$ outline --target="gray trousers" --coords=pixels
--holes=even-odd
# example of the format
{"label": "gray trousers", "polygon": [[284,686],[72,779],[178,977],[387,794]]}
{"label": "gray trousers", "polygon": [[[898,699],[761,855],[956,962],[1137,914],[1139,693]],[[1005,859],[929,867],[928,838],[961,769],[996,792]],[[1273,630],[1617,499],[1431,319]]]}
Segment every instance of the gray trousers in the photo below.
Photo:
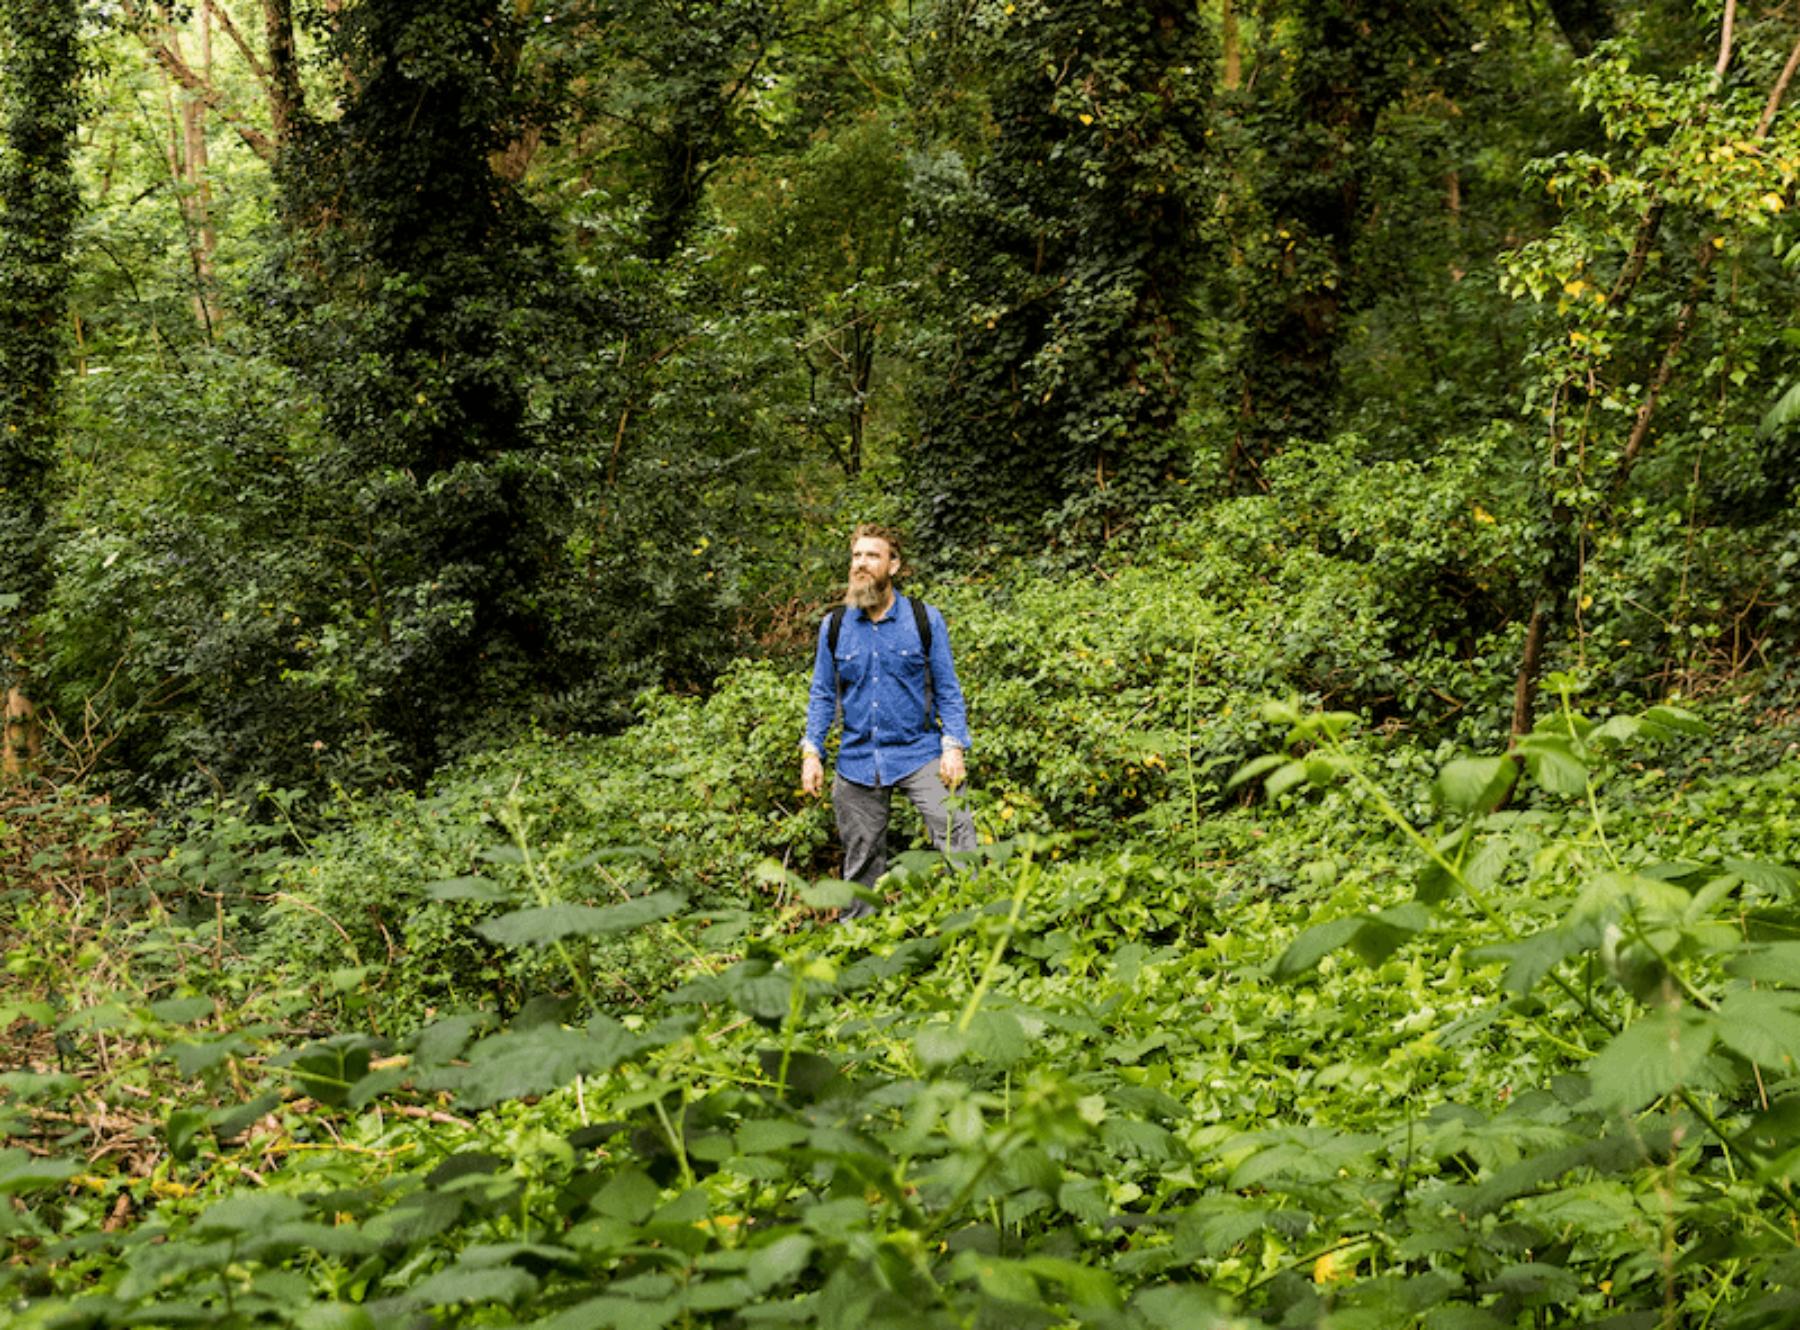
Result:
{"label": "gray trousers", "polygon": [[[894,789],[900,789],[920,813],[933,846],[941,850],[946,849],[946,828],[948,823],[948,850],[959,852],[973,851],[978,845],[972,817],[966,809],[957,809],[951,817],[946,808],[948,793],[940,777],[935,760],[890,785],[870,788],[835,775],[832,790],[836,821],[843,852],[843,878],[871,888],[887,869],[886,835]],[[873,907],[857,900],[839,914],[842,920],[873,913]]]}

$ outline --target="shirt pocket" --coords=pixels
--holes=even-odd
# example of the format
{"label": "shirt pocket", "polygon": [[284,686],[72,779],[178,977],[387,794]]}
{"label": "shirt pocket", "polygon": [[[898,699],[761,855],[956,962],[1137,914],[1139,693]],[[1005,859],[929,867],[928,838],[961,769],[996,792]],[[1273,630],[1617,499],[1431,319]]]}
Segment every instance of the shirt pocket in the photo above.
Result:
{"label": "shirt pocket", "polygon": [[868,671],[869,656],[867,652],[857,649],[851,649],[837,652],[835,661],[839,684],[845,689],[861,683]]}

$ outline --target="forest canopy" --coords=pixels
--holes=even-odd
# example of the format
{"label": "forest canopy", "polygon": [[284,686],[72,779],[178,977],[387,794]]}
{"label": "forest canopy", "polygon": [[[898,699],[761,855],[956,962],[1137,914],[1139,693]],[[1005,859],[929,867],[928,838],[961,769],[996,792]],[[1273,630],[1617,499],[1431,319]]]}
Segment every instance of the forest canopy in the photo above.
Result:
{"label": "forest canopy", "polygon": [[[1800,1299],[1800,761],[1800,308],[1800,7],[1770,0],[0,0],[0,1033],[0,1300],[26,1326],[891,1327],[1785,1327]],[[906,532],[909,590],[941,610],[969,700],[975,857],[951,866],[903,826],[880,912],[854,923],[827,807],[796,787],[808,660],[862,522]]]}
{"label": "forest canopy", "polygon": [[1189,514],[1299,475],[1389,476],[1423,501],[1347,513],[1335,538],[1404,566],[1408,649],[1480,654],[1515,677],[1521,731],[1546,662],[1593,659],[1628,693],[1766,662],[1791,589],[1795,334],[1787,295],[1797,131],[1784,111],[1794,40],[1781,6],[1542,4],[682,3],[62,3],[8,8],[4,201],[4,657],[10,686],[50,724],[67,760],[150,792],[401,783],[526,728],[616,729],[644,687],[702,687],[734,655],[779,646],[822,593],[850,516],[903,519],[945,569],[1028,550],[1072,567],[1165,509]]}

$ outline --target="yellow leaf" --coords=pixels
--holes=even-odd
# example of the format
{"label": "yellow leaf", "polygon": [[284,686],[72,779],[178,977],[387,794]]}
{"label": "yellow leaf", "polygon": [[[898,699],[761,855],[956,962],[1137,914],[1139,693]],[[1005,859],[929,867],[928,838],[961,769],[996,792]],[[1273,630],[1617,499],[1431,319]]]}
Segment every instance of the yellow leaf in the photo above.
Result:
{"label": "yellow leaf", "polygon": [[1716,236],[1712,238],[1712,246],[1716,249],[1723,249],[1725,241],[1723,236]]}
{"label": "yellow leaf", "polygon": [[1478,503],[1474,507],[1473,517],[1476,522],[1483,524],[1495,524],[1497,520]]}
{"label": "yellow leaf", "polygon": [[1580,597],[1579,604],[1580,609],[1584,611],[1588,610],[1593,605],[1593,598],[1591,594],[1585,594]]}
{"label": "yellow leaf", "polygon": [[1016,6],[1010,3],[1004,6],[1004,13],[1010,15],[1014,13]]}
{"label": "yellow leaf", "polygon": [[1085,126],[1090,126],[1094,122],[1094,118],[1091,114],[1085,113],[1081,113],[1078,117],[1079,121]]}
{"label": "yellow leaf", "polygon": [[1346,1263],[1341,1260],[1342,1252],[1325,1252],[1314,1262],[1312,1276],[1315,1284],[1325,1285],[1344,1281],[1353,1275],[1355,1267],[1354,1257]]}
{"label": "yellow leaf", "polygon": [[1781,195],[1770,191],[1763,196],[1762,201],[1765,207],[1772,212],[1782,211],[1785,206],[1785,202]]}
{"label": "yellow leaf", "polygon": [[1564,283],[1563,290],[1572,297],[1578,297],[1587,289],[1588,285],[1584,280],[1577,278]]}

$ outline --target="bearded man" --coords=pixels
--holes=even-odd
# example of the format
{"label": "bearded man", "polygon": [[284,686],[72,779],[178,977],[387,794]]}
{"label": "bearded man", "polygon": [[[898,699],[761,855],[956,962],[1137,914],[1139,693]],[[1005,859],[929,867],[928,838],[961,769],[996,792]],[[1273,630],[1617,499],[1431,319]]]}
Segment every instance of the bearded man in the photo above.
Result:
{"label": "bearded man", "polygon": [[[819,796],[824,784],[823,748],[835,716],[841,713],[842,731],[832,796],[846,879],[871,888],[886,869],[886,835],[894,789],[900,789],[919,811],[934,847],[961,852],[976,848],[975,828],[967,810],[947,811],[948,793],[965,779],[964,751],[970,746],[964,702],[955,671],[944,621],[939,611],[896,592],[894,584],[902,569],[900,538],[889,528],[865,523],[854,531],[845,604],[820,625],[804,740],[801,785],[808,795]],[[860,899],[838,916],[845,921],[874,911]]]}

